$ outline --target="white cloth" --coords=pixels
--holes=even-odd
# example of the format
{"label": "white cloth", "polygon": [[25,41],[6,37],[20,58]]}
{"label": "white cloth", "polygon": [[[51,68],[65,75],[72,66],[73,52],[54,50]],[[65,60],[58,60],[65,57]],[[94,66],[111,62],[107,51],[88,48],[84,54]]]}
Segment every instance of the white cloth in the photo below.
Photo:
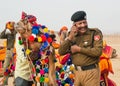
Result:
{"label": "white cloth", "polygon": [[22,50],[24,47],[24,45],[21,45],[17,42],[19,42],[18,37],[20,37],[20,35],[18,32],[16,35],[16,43],[15,44],[17,57],[16,55],[16,63],[15,74],[15,78],[20,77],[26,80],[31,81],[31,72],[30,74],[31,70],[30,67],[31,67],[28,60],[27,59],[24,55],[24,52]]}

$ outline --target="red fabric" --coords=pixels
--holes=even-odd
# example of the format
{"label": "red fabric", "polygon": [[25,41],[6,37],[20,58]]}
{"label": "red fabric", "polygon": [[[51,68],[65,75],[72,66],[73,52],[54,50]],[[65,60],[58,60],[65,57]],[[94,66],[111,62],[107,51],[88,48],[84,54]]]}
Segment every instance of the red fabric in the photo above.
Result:
{"label": "red fabric", "polygon": [[109,78],[108,79],[108,86],[117,86],[115,82]]}
{"label": "red fabric", "polygon": [[63,65],[67,62],[70,57],[70,54],[66,54],[63,58],[61,62],[59,62]]}
{"label": "red fabric", "polygon": [[108,72],[106,73],[112,72],[110,73],[115,73],[113,71],[112,64],[110,60],[110,58],[112,54],[113,48],[110,46],[108,46],[106,45],[103,50],[102,53],[101,57],[100,55],[100,60],[99,64],[100,68],[102,74]]}
{"label": "red fabric", "polygon": [[26,19],[24,18],[28,15],[24,12],[22,12],[21,19]]}
{"label": "red fabric", "polygon": [[115,82],[108,77],[109,73],[109,72],[114,73],[112,68],[112,64],[110,60],[110,58],[112,54],[113,48],[110,46],[108,46],[106,45],[103,50],[101,57],[100,55],[100,60],[99,64],[101,72],[101,81],[104,81],[104,83],[106,79],[108,81],[106,81],[108,85],[109,86],[116,86]]}
{"label": "red fabric", "polygon": [[0,61],[0,68],[2,68],[2,61]]}
{"label": "red fabric", "polygon": [[[117,86],[115,82],[114,81],[107,77],[107,80],[108,86]],[[104,76],[102,74],[100,80],[106,82],[104,80]]]}
{"label": "red fabric", "polygon": [[109,59],[111,57],[113,49],[111,46],[105,46],[104,50],[103,48],[104,55],[105,53],[108,57]]}

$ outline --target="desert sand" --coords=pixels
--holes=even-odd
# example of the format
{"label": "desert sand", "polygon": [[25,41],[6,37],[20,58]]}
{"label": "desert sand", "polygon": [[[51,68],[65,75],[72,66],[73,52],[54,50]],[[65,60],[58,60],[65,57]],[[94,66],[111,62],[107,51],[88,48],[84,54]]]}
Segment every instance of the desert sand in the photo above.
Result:
{"label": "desert sand", "polygon": [[[113,68],[114,74],[109,74],[109,78],[113,80],[117,85],[118,86],[120,86],[120,35],[114,34],[116,35],[104,35],[104,40],[106,40],[107,44],[111,46],[117,50],[117,52],[118,56],[115,58],[111,58]],[[12,81],[13,83],[13,77],[10,77],[9,80],[9,85],[7,86],[13,86]],[[1,42],[1,41],[0,40],[0,42]]]}

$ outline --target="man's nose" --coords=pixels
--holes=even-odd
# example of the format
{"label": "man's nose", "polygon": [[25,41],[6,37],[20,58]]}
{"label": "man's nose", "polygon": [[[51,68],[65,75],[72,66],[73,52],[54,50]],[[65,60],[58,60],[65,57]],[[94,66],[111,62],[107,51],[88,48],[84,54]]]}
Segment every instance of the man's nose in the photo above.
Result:
{"label": "man's nose", "polygon": [[85,24],[83,23],[81,23],[81,27],[85,27]]}

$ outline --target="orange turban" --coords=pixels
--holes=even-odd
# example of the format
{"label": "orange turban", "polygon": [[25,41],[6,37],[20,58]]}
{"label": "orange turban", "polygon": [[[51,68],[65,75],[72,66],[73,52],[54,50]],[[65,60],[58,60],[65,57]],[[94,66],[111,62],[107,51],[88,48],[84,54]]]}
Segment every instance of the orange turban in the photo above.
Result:
{"label": "orange turban", "polygon": [[15,28],[14,27],[15,22],[11,21],[10,21],[6,23],[6,28],[11,30]]}
{"label": "orange turban", "polygon": [[59,35],[61,35],[62,31],[66,30],[67,32],[68,30],[69,29],[65,26],[63,26],[60,30]]}
{"label": "orange turban", "polygon": [[63,32],[63,30],[67,30],[69,29],[65,26],[64,25],[61,29]]}

